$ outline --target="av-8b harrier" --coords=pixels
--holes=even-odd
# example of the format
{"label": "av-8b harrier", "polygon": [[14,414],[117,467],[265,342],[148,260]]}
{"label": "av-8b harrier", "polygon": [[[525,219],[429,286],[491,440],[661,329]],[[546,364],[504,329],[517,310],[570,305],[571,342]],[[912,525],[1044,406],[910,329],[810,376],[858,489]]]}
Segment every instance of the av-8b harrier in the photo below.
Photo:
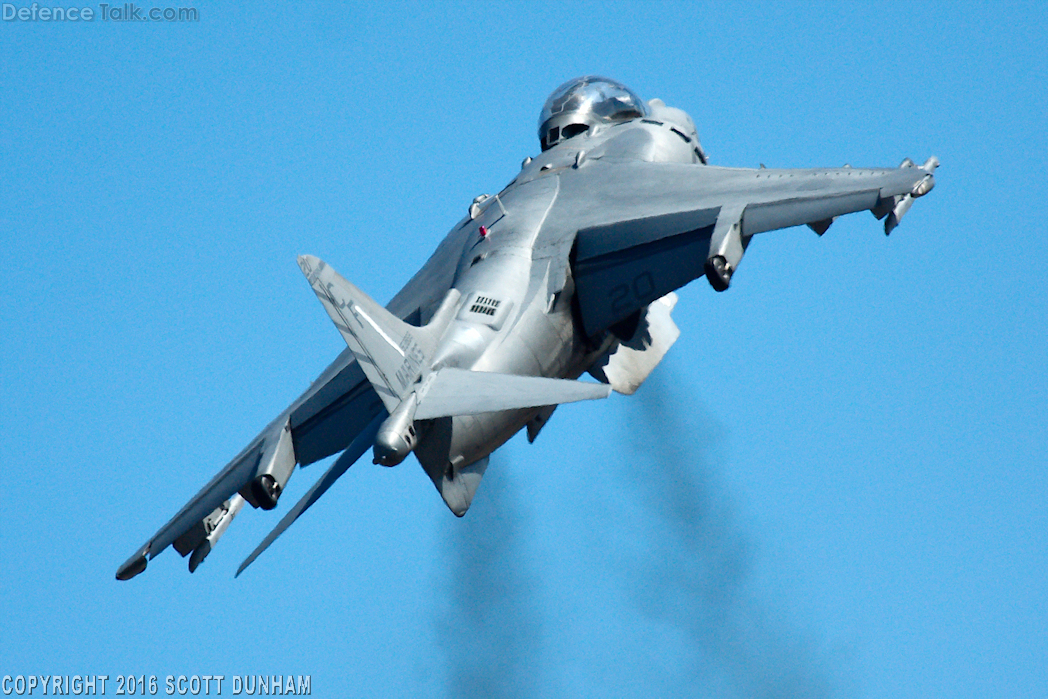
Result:
{"label": "av-8b harrier", "polygon": [[[839,215],[870,209],[890,234],[915,200],[933,188],[936,157],[918,166],[906,158],[899,168],[746,169],[709,166],[691,117],[657,99],[645,102],[622,84],[601,77],[582,77],[562,85],[547,100],[538,122],[542,154],[525,160],[519,175],[495,196],[478,196],[419,272],[384,308],[316,257],[299,257],[300,267],[348,346],[305,392],[263,430],[180,511],[118,569],[116,577],[124,581],[145,570],[148,561],[172,544],[195,571],[244,504],[273,510],[295,467],[342,454],[240,567],[238,574],[370,448],[377,464],[396,466],[413,452],[450,509],[460,517],[468,510],[492,452],[523,428],[532,442],[560,403],[607,397],[611,390],[632,395],[680,335],[671,317],[676,289],[703,275],[717,292],[727,290],[754,235],[805,224],[821,236]],[[586,371],[600,382],[576,380]]]}

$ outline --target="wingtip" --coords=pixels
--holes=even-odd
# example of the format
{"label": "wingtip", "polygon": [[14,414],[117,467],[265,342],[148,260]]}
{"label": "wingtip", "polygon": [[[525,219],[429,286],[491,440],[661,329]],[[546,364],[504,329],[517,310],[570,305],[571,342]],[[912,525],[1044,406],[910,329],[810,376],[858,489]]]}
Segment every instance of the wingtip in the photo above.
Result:
{"label": "wingtip", "polygon": [[127,581],[145,571],[148,563],[147,557],[144,554],[136,557],[133,557],[123,564],[117,571],[115,577],[119,581]]}
{"label": "wingtip", "polygon": [[123,581],[129,580],[143,572],[147,567],[148,561],[151,556],[152,540],[144,545],[119,567],[116,573],[116,580]]}

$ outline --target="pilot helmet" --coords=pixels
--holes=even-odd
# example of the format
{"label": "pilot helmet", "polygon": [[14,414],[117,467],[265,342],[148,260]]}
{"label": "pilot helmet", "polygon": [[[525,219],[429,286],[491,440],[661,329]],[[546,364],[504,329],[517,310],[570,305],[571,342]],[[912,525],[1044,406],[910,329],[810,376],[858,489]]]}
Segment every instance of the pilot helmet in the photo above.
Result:
{"label": "pilot helmet", "polygon": [[543,152],[564,140],[585,132],[599,124],[616,123],[648,115],[647,105],[632,91],[617,81],[598,76],[585,76],[568,81],[556,89],[546,101],[539,118],[539,136]]}

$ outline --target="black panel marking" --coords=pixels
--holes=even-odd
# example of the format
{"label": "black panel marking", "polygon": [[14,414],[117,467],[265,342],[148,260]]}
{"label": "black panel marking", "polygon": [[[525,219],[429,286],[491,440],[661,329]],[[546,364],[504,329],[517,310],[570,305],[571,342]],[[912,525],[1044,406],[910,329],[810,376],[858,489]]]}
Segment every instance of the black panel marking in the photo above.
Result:
{"label": "black panel marking", "polygon": [[691,143],[691,138],[676,128],[671,127],[671,131],[676,134],[681,138],[687,143]]}

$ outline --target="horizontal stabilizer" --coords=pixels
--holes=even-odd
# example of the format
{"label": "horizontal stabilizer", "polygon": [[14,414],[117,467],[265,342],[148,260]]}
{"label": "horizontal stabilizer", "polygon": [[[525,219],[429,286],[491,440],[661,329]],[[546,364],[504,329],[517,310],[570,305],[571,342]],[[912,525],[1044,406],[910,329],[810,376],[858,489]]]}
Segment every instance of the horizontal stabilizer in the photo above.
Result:
{"label": "horizontal stabilizer", "polygon": [[451,416],[470,415],[559,404],[607,397],[611,389],[608,385],[568,380],[475,371],[446,367],[431,375],[420,388],[420,401],[414,418],[420,420]]}

